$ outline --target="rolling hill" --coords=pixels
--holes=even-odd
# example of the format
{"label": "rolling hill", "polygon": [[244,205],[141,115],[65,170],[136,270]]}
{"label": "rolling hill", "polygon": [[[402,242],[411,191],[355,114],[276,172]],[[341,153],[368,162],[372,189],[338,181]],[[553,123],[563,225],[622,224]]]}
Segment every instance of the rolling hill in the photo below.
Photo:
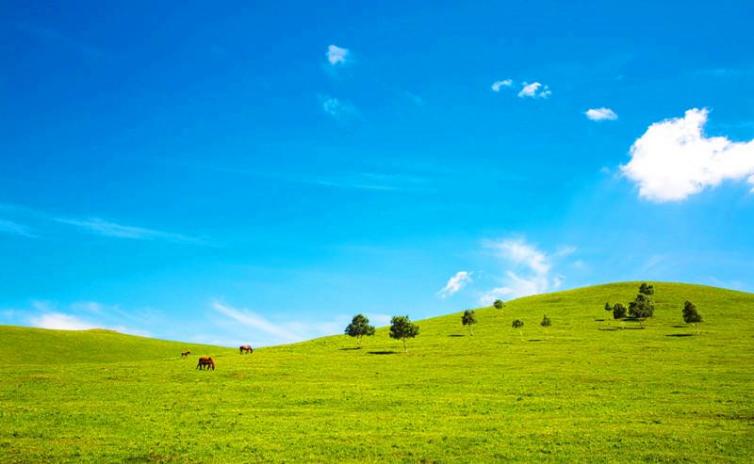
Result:
{"label": "rolling hill", "polygon": [[[11,327],[0,327],[0,462],[491,462],[750,462],[754,454],[754,294],[696,285],[656,283],[656,314],[642,330],[637,323],[605,320],[604,302],[629,302],[639,285],[630,281],[511,300],[504,309],[479,308],[473,337],[460,325],[460,313],[419,321],[422,333],[409,343],[408,353],[381,328],[357,350],[353,340],[343,335],[258,350],[248,357],[226,348],[191,345],[195,353],[216,355],[216,372],[195,371],[196,357],[181,360],[177,353],[188,345],[98,331],[63,332]],[[681,306],[686,299],[694,301],[705,319],[700,335],[681,321]],[[522,333],[510,327],[515,318],[526,322]],[[549,329],[538,326],[545,313],[553,322]]]}

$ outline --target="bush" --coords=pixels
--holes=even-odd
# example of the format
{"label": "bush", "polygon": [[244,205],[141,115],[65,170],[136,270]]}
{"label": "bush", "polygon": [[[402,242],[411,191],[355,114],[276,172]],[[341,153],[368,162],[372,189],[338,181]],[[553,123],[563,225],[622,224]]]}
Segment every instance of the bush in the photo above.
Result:
{"label": "bush", "polygon": [[694,324],[698,323],[703,322],[703,318],[699,313],[696,306],[690,301],[686,301],[684,304],[684,307],[682,311],[683,317],[684,322]]}
{"label": "bush", "polygon": [[546,328],[551,326],[551,320],[545,314],[540,324],[541,326]]}
{"label": "bush", "polygon": [[624,305],[620,303],[616,303],[613,307],[613,318],[617,320],[617,319],[621,319],[625,318],[627,314],[627,310],[625,306]]}
{"label": "bush", "polygon": [[496,299],[493,304],[493,307],[496,309],[502,309],[505,305],[505,304],[502,300],[498,299]]}

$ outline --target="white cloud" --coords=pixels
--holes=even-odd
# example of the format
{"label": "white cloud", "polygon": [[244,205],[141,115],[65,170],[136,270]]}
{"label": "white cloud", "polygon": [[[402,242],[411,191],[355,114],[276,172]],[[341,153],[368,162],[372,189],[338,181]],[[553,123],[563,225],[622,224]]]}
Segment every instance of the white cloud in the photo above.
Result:
{"label": "white cloud", "polygon": [[35,327],[48,329],[69,330],[84,330],[96,328],[98,327],[96,325],[72,315],[62,313],[52,312],[34,316],[29,319],[30,323]]}
{"label": "white cloud", "polygon": [[349,54],[350,53],[348,49],[339,47],[335,45],[329,45],[326,54],[328,61],[331,65],[345,64],[346,61]]}
{"label": "white cloud", "polygon": [[283,325],[275,324],[255,313],[244,309],[238,309],[216,301],[212,303],[212,308],[219,313],[246,327],[259,331],[272,336],[277,339],[288,342],[293,342],[302,339],[298,334]]}
{"label": "white cloud", "polygon": [[594,121],[615,120],[618,119],[618,115],[612,109],[604,107],[599,108],[588,109],[585,113],[586,117],[591,120]]}
{"label": "white cloud", "polygon": [[531,83],[524,82],[521,89],[518,93],[517,96],[521,98],[540,98],[545,99],[549,97],[552,93],[547,85],[544,85],[539,82],[535,82]]}
{"label": "white cloud", "polygon": [[456,293],[462,289],[467,283],[471,282],[471,273],[466,271],[459,271],[448,280],[446,284],[437,294],[442,298],[446,298]]}
{"label": "white cloud", "polygon": [[[496,254],[506,262],[513,265],[515,270],[507,270],[502,286],[496,287],[482,294],[479,301],[483,304],[489,304],[497,298],[513,298],[542,293],[560,288],[563,282],[563,277],[559,275],[552,275],[552,258],[542,251],[522,238],[510,238],[499,241],[488,241],[483,244],[487,247],[495,250]],[[567,256],[575,252],[575,247],[562,247],[555,253],[554,258]]]}
{"label": "white cloud", "polygon": [[639,186],[639,196],[648,200],[658,202],[680,201],[707,188],[715,187],[726,180],[746,180],[754,186],[754,140],[743,142],[734,142],[725,137],[706,137],[702,130],[708,119],[708,109],[688,109],[683,117],[670,119],[652,124],[642,136],[634,142],[630,150],[631,161],[620,167],[623,174]]}
{"label": "white cloud", "polygon": [[117,238],[141,240],[162,240],[187,243],[201,244],[203,240],[174,233],[167,232],[139,227],[124,225],[104,220],[99,218],[77,219],[56,218],[55,220],[61,223],[78,227],[87,231],[100,235]]}
{"label": "white cloud", "polygon": [[510,79],[505,79],[503,80],[499,80],[494,82],[491,86],[491,90],[494,92],[500,92],[501,88],[504,87],[510,87],[513,85],[513,81]]}

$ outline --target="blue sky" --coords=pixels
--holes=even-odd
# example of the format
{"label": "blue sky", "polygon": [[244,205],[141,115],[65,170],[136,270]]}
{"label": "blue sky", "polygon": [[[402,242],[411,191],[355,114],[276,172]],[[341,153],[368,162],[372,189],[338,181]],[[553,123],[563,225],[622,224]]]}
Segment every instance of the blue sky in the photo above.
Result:
{"label": "blue sky", "polygon": [[490,300],[618,280],[678,280],[754,291],[754,37],[750,32],[752,2],[681,3],[633,2],[619,9],[600,2],[539,2],[389,2],[369,6],[343,2],[227,2],[222,5],[193,2],[66,2],[54,6],[4,1],[0,31],[0,323],[62,328],[102,327],[166,338],[218,343],[267,345],[340,332],[352,314],[364,312],[381,325],[394,313],[420,318],[477,306]]}

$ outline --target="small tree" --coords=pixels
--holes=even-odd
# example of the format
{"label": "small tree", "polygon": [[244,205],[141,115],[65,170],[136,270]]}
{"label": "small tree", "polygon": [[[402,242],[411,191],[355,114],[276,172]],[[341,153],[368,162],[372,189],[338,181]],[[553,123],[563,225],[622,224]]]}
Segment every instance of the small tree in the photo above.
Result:
{"label": "small tree", "polygon": [[653,285],[645,283],[642,283],[639,288],[639,293],[648,296],[653,296],[654,294],[654,289]]}
{"label": "small tree", "polygon": [[647,318],[652,317],[654,312],[654,303],[651,297],[644,293],[640,293],[636,296],[635,300],[629,303],[629,315],[639,320],[643,329],[643,321]]}
{"label": "small tree", "polygon": [[698,326],[697,324],[703,322],[703,318],[699,313],[695,305],[689,301],[684,302],[684,307],[682,311],[683,317],[684,322],[688,324],[693,324],[696,330]]}
{"label": "small tree", "polygon": [[461,318],[462,325],[468,327],[471,335],[473,336],[473,325],[477,323],[476,315],[474,310],[465,310]]}
{"label": "small tree", "polygon": [[358,346],[360,347],[362,338],[365,336],[372,336],[375,332],[374,326],[370,325],[367,317],[361,314],[357,314],[353,318],[351,322],[345,329],[345,334],[356,338]]}
{"label": "small tree", "polygon": [[521,320],[517,319],[512,322],[512,328],[520,330],[519,331],[519,335],[520,333],[521,338],[523,338],[523,332],[524,322]]}
{"label": "small tree", "polygon": [[[612,312],[613,310],[612,306],[608,303],[610,302],[606,302],[604,306],[604,310],[607,312]],[[608,324],[606,325],[609,325],[609,321],[608,319]]]}
{"label": "small tree", "polygon": [[400,340],[403,342],[404,352],[407,352],[406,341],[409,338],[415,338],[419,333],[419,326],[411,322],[408,316],[395,316],[391,318],[390,336],[391,338]]}
{"label": "small tree", "polygon": [[545,314],[540,324],[543,328],[546,328],[551,326],[551,320]]}
{"label": "small tree", "polygon": [[505,304],[502,300],[498,299],[496,299],[493,304],[493,307],[496,309],[502,309],[505,305]]}
{"label": "small tree", "polygon": [[613,307],[613,318],[616,320],[621,320],[621,329],[623,324],[622,321],[626,316],[627,315],[627,311],[626,307],[622,304],[620,303],[616,303]]}

